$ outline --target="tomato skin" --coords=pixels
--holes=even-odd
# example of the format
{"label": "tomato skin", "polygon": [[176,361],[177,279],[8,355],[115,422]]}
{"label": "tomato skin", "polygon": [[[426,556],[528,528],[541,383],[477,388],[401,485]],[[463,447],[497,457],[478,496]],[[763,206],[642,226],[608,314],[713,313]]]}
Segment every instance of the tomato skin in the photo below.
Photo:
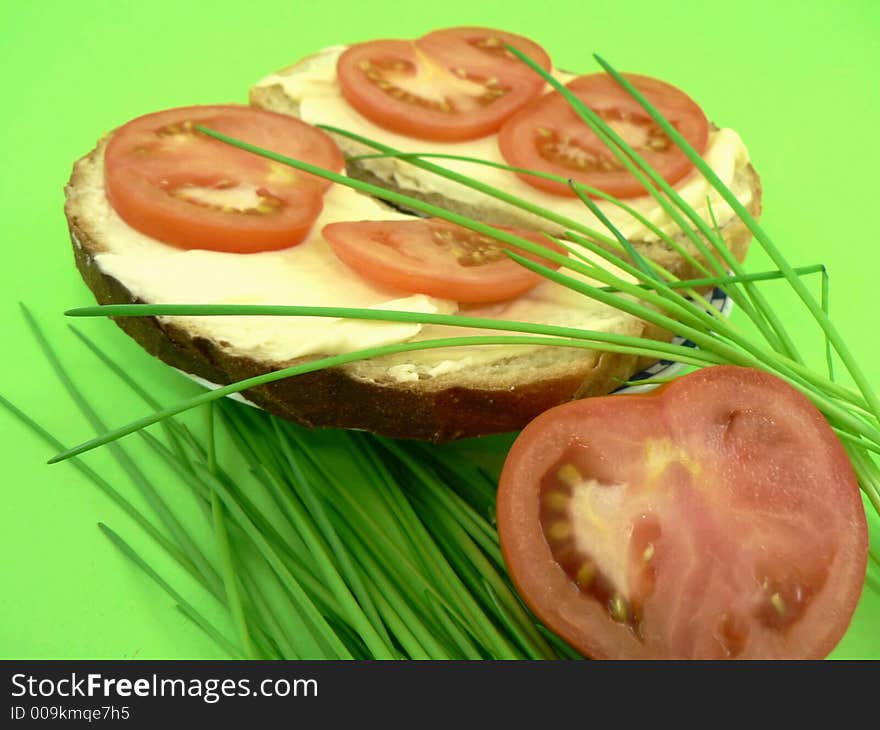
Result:
{"label": "tomato skin", "polygon": [[285,248],[301,242],[320,213],[326,181],[231,146],[194,130],[198,124],[263,147],[337,171],[345,164],[341,153],[329,136],[292,117],[241,106],[200,106],[172,109],[139,117],[116,130],[107,144],[104,161],[106,194],[111,205],[130,226],[153,238],[178,247],[245,253]]}
{"label": "tomato skin", "polygon": [[[620,164],[604,144],[589,128],[559,92],[554,91],[528,104],[506,122],[499,132],[498,143],[503,157],[511,165],[553,174],[593,187],[620,198],[634,197],[647,194],[645,190],[634,176]],[[574,79],[566,86],[573,94],[612,125],[668,183],[675,184],[694,168],[684,154],[659,128],[635,100],[607,74],[592,74]],[[633,74],[623,74],[664,115],[701,155],[708,145],[709,123],[702,109],[681,90],[657,79]],[[567,184],[524,174],[518,174],[527,184],[554,194],[571,197],[576,195]]]}
{"label": "tomato skin", "polygon": [[[857,482],[845,451],[823,417],[803,395],[765,371],[719,365],[690,374],[648,394],[612,396],[573,402],[547,411],[526,427],[511,449],[500,479],[497,516],[503,556],[519,593],[539,618],[578,651],[595,658],[821,658],[831,651],[846,630],[863,586],[867,554],[867,527]],[[581,486],[572,489],[573,530],[598,568],[581,587],[567,568],[557,533],[542,520],[563,464],[577,468]],[[626,576],[622,605],[639,610],[638,622],[615,620],[612,604],[596,600],[622,588],[607,577]],[[604,586],[592,578],[605,571]]]}
{"label": "tomato skin", "polygon": [[552,62],[549,56],[541,46],[527,38],[512,33],[480,27],[456,27],[431,32],[417,40],[416,44],[427,53],[443,61],[450,67],[458,65],[468,68],[490,67],[493,72],[503,77],[520,76],[540,89],[544,87],[544,80],[526,65],[503,47],[502,42],[513,46],[530,58],[547,71],[551,70]]}
{"label": "tomato skin", "polygon": [[497,131],[507,118],[540,93],[544,83],[542,79],[517,59],[483,52],[473,45],[484,36],[497,39],[496,48],[502,48],[501,42],[509,42],[533,56],[549,70],[551,60],[537,44],[516,35],[480,28],[455,28],[431,33],[415,41],[385,39],[356,44],[345,51],[338,60],[337,71],[341,92],[350,105],[368,119],[389,130],[421,139],[450,142],[479,138]]}
{"label": "tomato skin", "polygon": [[[467,303],[487,303],[506,300],[524,293],[542,281],[542,276],[524,268],[504,254],[505,244],[439,219],[420,219],[408,221],[368,221],[333,223],[323,227],[322,234],[337,256],[361,276],[386,287]],[[499,228],[561,253],[566,251],[542,235],[531,231],[499,226]],[[527,257],[558,269],[556,264],[524,252]]]}

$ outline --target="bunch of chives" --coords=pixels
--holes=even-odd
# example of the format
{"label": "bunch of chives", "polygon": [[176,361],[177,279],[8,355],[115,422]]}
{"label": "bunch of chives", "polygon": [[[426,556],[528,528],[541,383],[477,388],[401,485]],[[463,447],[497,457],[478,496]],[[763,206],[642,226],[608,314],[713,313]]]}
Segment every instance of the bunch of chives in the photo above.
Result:
{"label": "bunch of chives", "polygon": [[[71,463],[128,514],[199,586],[198,595],[184,596],[131,546],[130,541],[106,524],[98,525],[110,542],[166,592],[177,607],[232,657],[280,659],[315,658],[404,659],[558,658],[575,656],[567,646],[541,628],[515,594],[505,573],[491,516],[494,512],[494,484],[467,459],[447,451],[441,456],[416,444],[403,444],[351,431],[312,432],[245,405],[226,400],[207,406],[206,437],[199,439],[181,420],[166,418],[160,437],[141,430],[140,437],[176,478],[159,489],[121,442],[109,446],[131,484],[127,489],[110,483],[77,457]],[[105,426],[33,316],[24,312],[36,340],[81,414],[100,432]],[[148,407],[160,408],[152,394],[84,334],[74,329],[77,338]],[[196,525],[174,510],[165,494],[186,489],[202,507],[205,524]],[[62,443],[16,406],[0,396],[0,404],[56,450]],[[229,627],[216,627],[205,617],[205,603],[218,602],[229,611]],[[133,487],[145,500],[147,510],[139,510],[125,493]],[[194,533],[214,535],[214,545],[200,547]],[[215,447],[220,435],[233,449]],[[226,463],[246,465],[233,472]]]}

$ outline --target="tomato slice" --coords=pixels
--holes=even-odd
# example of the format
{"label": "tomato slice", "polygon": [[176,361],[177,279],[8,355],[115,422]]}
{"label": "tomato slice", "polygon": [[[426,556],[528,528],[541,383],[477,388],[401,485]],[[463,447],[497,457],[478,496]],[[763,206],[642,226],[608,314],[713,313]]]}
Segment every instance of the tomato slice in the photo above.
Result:
{"label": "tomato slice", "polygon": [[520,36],[484,28],[454,28],[431,33],[416,41],[380,40],[358,44],[347,49],[339,58],[337,72],[342,94],[356,110],[375,123],[392,131],[423,139],[439,141],[458,141],[482,137],[497,131],[505,120],[525,104],[540,94],[544,84],[542,78],[509,53],[502,44],[507,42],[531,56],[546,69],[550,69],[550,59],[540,46]]}
{"label": "tomato slice", "polygon": [[108,201],[127,223],[148,236],[179,247],[246,253],[285,248],[302,242],[320,212],[327,181],[231,146],[196,131],[195,125],[202,125],[253,144],[339,172],[345,164],[341,153],[328,135],[292,117],[240,106],[196,106],[167,110],[140,117],[115,130],[105,151],[105,182]]}
{"label": "tomato slice", "polygon": [[[333,223],[324,227],[322,233],[338,258],[364,277],[381,285],[411,293],[420,293],[464,303],[486,303],[509,299],[524,293],[543,280],[541,276],[519,265],[504,253],[504,248],[512,248],[492,238],[439,219],[421,219],[409,221],[368,221]],[[563,248],[537,232],[499,226],[498,228],[547,247],[559,253],[566,253]],[[525,256],[554,268],[558,266],[537,256],[523,252]]]}
{"label": "tomato slice", "polygon": [[[509,164],[572,179],[620,198],[634,197],[647,194],[640,183],[617,159],[572,108],[561,93],[554,91],[528,104],[504,124],[498,135],[499,150]],[[580,77],[567,84],[567,89],[597,113],[670,184],[676,183],[692,170],[693,164],[628,93],[606,74],[595,74]],[[701,108],[681,90],[657,79],[631,74],[624,75],[649,100],[701,155],[708,145],[709,123]],[[576,195],[567,184],[520,173],[521,178],[532,186],[558,195],[571,196]]]}
{"label": "tomato slice", "polygon": [[576,401],[547,411],[526,427],[511,449],[500,480],[497,518],[503,554],[518,591],[543,622],[581,652],[596,658],[818,658],[826,655],[844,635],[860,594],[866,570],[867,527],[856,478],[840,442],[816,408],[790,385],[763,371],[720,365],[698,371],[646,395],[620,395]]}
{"label": "tomato slice", "polygon": [[552,60],[541,46],[527,38],[512,33],[480,27],[457,27],[430,32],[416,41],[416,46],[451,69],[485,69],[501,78],[520,77],[542,90],[545,82],[542,78],[505,48],[504,44],[512,45],[548,71],[552,69]]}

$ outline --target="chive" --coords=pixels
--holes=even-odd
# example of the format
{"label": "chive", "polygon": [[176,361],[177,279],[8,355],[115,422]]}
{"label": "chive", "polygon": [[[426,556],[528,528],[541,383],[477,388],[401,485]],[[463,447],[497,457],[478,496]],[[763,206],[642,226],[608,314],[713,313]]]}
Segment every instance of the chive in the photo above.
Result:
{"label": "chive", "polygon": [[239,651],[168,583],[151,567],[118,534],[105,524],[99,522],[98,526],[101,531],[121,553],[135,564],[169,595],[187,615],[225,651],[232,656],[241,656]]}
{"label": "chive", "polygon": [[[398,596],[393,606],[386,598],[387,593],[379,590],[375,582],[367,582],[366,587],[370,594],[372,602],[377,605],[384,619],[395,636],[410,658],[416,660],[428,660],[433,657],[425,650],[408,626],[418,623],[418,619],[410,623],[404,621],[394,606],[404,605],[403,599]],[[438,654],[442,653],[438,650]]]}
{"label": "chive", "polygon": [[300,658],[293,646],[276,612],[272,607],[269,601],[264,595],[256,580],[248,570],[241,570],[240,573],[245,590],[254,600],[255,608],[261,624],[274,643],[276,652],[279,658],[287,660],[294,660]]}
{"label": "chive", "polygon": [[568,180],[569,186],[577,196],[614,236],[630,257],[633,262],[641,270],[650,278],[657,278],[655,274],[642,257],[629,241],[609,219],[593,200],[575,184],[573,180]]}
{"label": "chive", "polygon": [[[526,333],[602,343],[610,348],[614,344],[639,347],[648,344],[640,353],[648,349],[675,357],[699,355],[689,348],[656,340],[649,340],[613,333],[552,325],[478,317],[448,315],[379,309],[282,305],[193,304],[122,304],[91,306],[69,310],[65,313],[70,316],[132,316],[137,317],[170,315],[205,316],[244,315],[277,316],[299,316],[360,319],[370,321],[407,322]],[[494,337],[486,336],[482,339],[476,337],[462,345],[456,345],[453,340],[422,341],[418,343],[435,342],[434,347],[442,347],[444,342],[449,342],[449,346],[492,345]],[[616,299],[605,295],[603,289],[597,288],[604,295],[595,299],[615,308]],[[646,310],[631,302],[629,311],[639,317]],[[558,344],[558,341],[536,340],[522,342],[522,344]],[[523,259],[516,254],[508,252],[520,264]],[[630,285],[628,291],[635,292],[634,285]],[[519,344],[514,342],[501,344]]]}
{"label": "chive", "polygon": [[[116,440],[172,416],[231,394],[293,376],[379,356],[420,350],[481,345],[533,345],[567,347],[586,349],[599,349],[590,341],[577,341],[548,337],[487,336],[447,338],[373,347],[339,355],[323,358],[249,378],[196,396],[143,417],[55,455],[47,463],[54,464]],[[639,347],[640,338],[629,338],[592,332],[588,335],[598,341],[614,339],[622,342],[628,340],[636,344],[630,345],[602,344],[602,350],[640,354],[657,354],[672,346],[658,343],[656,348]],[[708,362],[705,358],[681,346],[685,353],[677,359],[699,365]]]}
{"label": "chive", "polygon": [[[339,496],[347,503],[343,512],[339,497],[335,502],[336,513],[343,517],[340,524],[348,523],[352,528],[371,535],[371,540],[366,548],[388,567],[389,576],[400,591],[417,601],[421,601],[426,591],[445,603],[447,611],[454,605],[460,610],[469,611],[470,618],[475,622],[479,619],[448,565],[421,521],[403,497],[397,482],[390,478],[367,482],[373,486],[372,495],[381,502],[365,505],[362,493],[355,501],[346,493]],[[460,649],[469,643],[463,635],[452,635],[451,638]],[[406,526],[406,529],[388,530],[389,525]],[[312,463],[316,463],[314,454],[310,454]]]}
{"label": "chive", "polygon": [[[183,551],[163,534],[135,507],[108,482],[80,459],[74,458],[69,462],[129,516],[171,557],[183,568],[204,585],[202,577]],[[28,428],[54,449],[60,450],[64,448],[63,444],[36,421],[0,394],[0,404]]]}
{"label": "chive", "polygon": [[254,544],[281,580],[285,588],[296,601],[303,618],[303,631],[299,638],[306,648],[304,654],[304,658],[319,658],[323,657],[346,658],[350,654],[336,636],[301,585],[287,568],[267,540],[262,536],[232,497],[224,485],[205,468],[197,466],[197,472],[201,471],[204,479],[209,482],[217,492],[225,506],[243,527]]}
{"label": "chive", "polygon": [[844,447],[847,451],[865,492],[877,512],[880,513],[880,470],[865,450],[858,448],[851,443],[845,443]]}
{"label": "chive", "polygon": [[[430,593],[426,592],[424,598],[427,610],[437,626],[451,636],[457,636],[464,637],[469,635],[476,639],[473,630],[462,622]],[[497,654],[498,647],[482,647],[466,639],[462,642],[463,650],[463,658],[469,660],[478,660],[487,658],[496,659],[512,659],[516,657],[506,651],[506,647],[501,647],[502,655]]]}
{"label": "chive", "polygon": [[[342,576],[347,576],[362,600],[370,600],[353,567],[351,558],[335,531],[320,503],[310,488],[308,480],[304,479],[286,440],[275,422],[275,428],[283,452],[293,473],[301,478],[295,480],[300,495],[307,507],[317,529],[312,530],[291,499],[284,500],[288,506],[288,515],[298,517],[301,524],[299,531],[322,570],[325,579],[341,604],[349,610],[348,619],[376,659],[392,659],[393,654],[388,645],[389,639],[374,611],[367,609],[371,614],[372,621],[368,618],[349,590]],[[342,574],[335,564],[337,560],[342,567]]]}
{"label": "chive", "polygon": [[[648,290],[670,303],[670,306],[677,306],[677,312],[686,311],[690,313],[700,310],[702,315],[709,315],[717,327],[720,316],[706,299],[692,290],[683,292],[691,297],[691,302],[676,290],[686,287],[687,283],[680,281],[664,270],[666,279],[653,275],[649,281],[640,281],[634,285],[627,282],[623,289],[613,283],[597,288],[601,291],[620,293],[629,292],[631,297],[638,289]],[[571,231],[565,234],[573,241],[604,259],[616,267],[638,279],[643,272],[615,255],[603,250],[594,243]],[[600,269],[594,278],[608,281],[607,277]],[[721,326],[731,330],[733,324],[722,321]],[[702,317],[704,326],[710,322]],[[517,260],[509,251],[508,256]],[[711,277],[711,279],[721,279],[724,277]],[[699,319],[696,326],[700,326]]]}
{"label": "chive", "polygon": [[[129,455],[116,444],[111,444],[111,452],[119,464],[139,490],[154,511],[181,547],[196,577],[214,592],[219,584],[219,579],[216,573],[206,560],[199,549],[170,510],[159,493]],[[34,317],[25,305],[21,303],[21,310],[35,340],[61,383],[81,412],[97,431],[107,430],[105,425],[77,387],[65,369],[57,354]]]}
{"label": "chive", "polygon": [[[637,315],[650,322],[685,335],[703,349],[704,358],[711,353],[732,364],[769,370],[798,388],[822,410],[855,428],[860,433],[871,434],[873,438],[880,437],[880,430],[872,424],[860,424],[856,417],[844,411],[829,395],[849,399],[853,404],[860,405],[846,389],[841,388],[797,362],[760,349],[743,347],[739,349],[723,341],[717,332],[702,331],[687,327],[664,315],[646,309]],[[521,265],[567,287],[603,302],[610,301],[608,293],[514,253],[507,253]],[[626,312],[637,313],[639,304],[620,297],[615,306]],[[822,383],[828,394],[812,388],[816,383]],[[719,328],[729,337],[735,335],[722,324]],[[688,359],[679,357],[678,362],[687,363]]]}
{"label": "chive", "polygon": [[434,472],[441,476],[444,483],[479,515],[486,523],[494,536],[490,521],[495,509],[496,480],[488,475],[466,457],[462,458],[456,443],[440,445],[430,445],[418,442],[407,444],[409,450],[413,452],[414,457],[432,465]]}
{"label": "chive", "polygon": [[[317,127],[329,132],[341,135],[365,145],[382,151],[381,156],[413,157],[409,161],[415,166],[440,175],[472,189],[531,213],[543,219],[554,222],[564,228],[572,228],[584,234],[595,236],[609,245],[613,245],[614,240],[586,226],[581,222],[559,214],[550,209],[538,206],[498,188],[440,166],[425,162],[419,158],[428,155],[409,155],[393,148],[362,136],[330,125],[318,124]],[[431,212],[416,199],[401,195],[395,202],[403,206],[426,213]],[[434,157],[448,157],[476,161],[471,158],[460,158],[456,156],[438,155],[430,155]],[[363,191],[382,197],[377,192],[361,187]],[[202,128],[203,133],[211,134],[210,130]],[[376,190],[386,190],[372,185]]]}
{"label": "chive", "polygon": [[544,626],[539,624],[537,627],[538,631],[546,637],[554,646],[562,658],[570,660],[583,660],[584,658],[561,639],[550,631]]}
{"label": "chive", "polygon": [[[283,537],[276,522],[272,521],[273,517],[286,516],[285,510],[286,506],[278,495],[287,488],[287,484],[280,484],[273,471],[247,456],[251,473],[278,509],[271,515],[256,505],[248,495],[239,490],[235,492],[236,498],[248,516],[260,530],[272,543],[283,547],[282,557],[298,564],[297,571],[307,571],[314,579],[314,565],[307,565],[306,561],[311,557],[306,544],[288,522],[280,526],[284,531]],[[244,449],[244,443],[238,435],[238,429],[232,425],[235,421],[224,413],[224,422],[229,424],[229,432],[238,448]],[[231,488],[231,479],[224,477],[224,483]],[[332,602],[328,592],[323,600]],[[220,402],[221,407],[227,404]]]}
{"label": "chive", "polygon": [[[225,521],[223,506],[215,490],[211,490],[211,508],[217,552],[220,559],[221,573],[229,606],[238,631],[245,657],[253,658],[254,654],[247,622],[243,608]],[[207,407],[207,445],[208,469],[216,479],[217,473],[216,454],[214,432],[214,411],[213,404],[209,403]]]}
{"label": "chive", "polygon": [[189,620],[209,638],[213,641],[228,655],[234,658],[243,658],[239,651],[211,626],[205,623],[202,617],[189,604],[175,604],[176,609]]}
{"label": "chive", "polygon": [[[433,615],[430,622],[425,621],[424,594],[432,592],[425,575],[431,575],[424,567],[413,562],[409,553],[388,551],[374,540],[367,540],[366,536],[376,537],[370,528],[366,528],[360,523],[340,520],[337,528],[348,544],[354,548],[358,563],[365,572],[367,585],[374,585],[380,594],[387,597],[394,610],[412,633],[419,646],[433,659],[459,658],[470,643],[464,636],[451,635],[433,626]],[[395,618],[391,616],[385,619],[392,626]],[[396,559],[401,563],[390,562]]]}
{"label": "chive", "polygon": [[399,584],[388,574],[387,565],[383,569],[382,564],[369,545],[365,544],[362,538],[347,525],[341,524],[340,530],[347,543],[356,549],[357,560],[367,579],[365,584],[370,587],[374,601],[382,609],[385,620],[392,629],[396,628],[395,635],[414,657],[437,660],[456,658],[457,647],[452,647],[437,640],[444,633],[427,623],[420,605],[399,588]]}
{"label": "chive", "polygon": [[372,652],[374,658],[392,658],[388,652],[392,643],[369,591],[354,564],[354,557],[339,537],[331,515],[322,505],[313,480],[305,477],[299,460],[294,456],[290,442],[281,429],[277,419],[272,421],[283,452],[288,458],[289,466],[295,477],[292,481],[296,484],[312,518],[325,537],[332,554],[340,564],[342,576],[351,587],[356,599],[344,589],[344,594],[350,604],[356,606],[356,610],[349,611],[354,626],[360,626],[359,632],[367,646],[372,643],[379,647]]}
{"label": "chive", "polygon": [[[639,181],[678,225],[710,263],[721,264],[710,253],[698,236],[684,220],[679,211],[684,213],[713,246],[715,250],[734,273],[741,273],[743,268],[722,242],[716,239],[704,220],[691,209],[672,187],[655,171],[608,125],[564,86],[523,53],[505,43],[508,50],[538,73],[566,99],[574,110],[603,141],[617,158]],[[776,315],[758,291],[749,284],[745,284],[744,289],[770,323],[775,336],[764,328],[762,319],[753,320],[770,342],[781,342],[783,353],[800,362],[796,347]],[[736,201],[738,205],[734,210],[747,212],[744,207]],[[655,184],[668,197],[669,201],[655,188]],[[635,96],[634,89],[630,84],[627,90]],[[730,197],[736,200],[730,192]]]}
{"label": "chive", "polygon": [[[487,561],[485,556],[492,556],[500,565],[501,559],[497,549],[497,542],[487,546],[480,538],[483,529],[477,527],[476,533],[470,533],[475,527],[477,518],[468,515],[465,507],[459,503],[449,502],[446,498],[452,498],[454,494],[441,486],[436,477],[427,470],[424,464],[408,454],[403,448],[394,442],[383,439],[381,444],[405,464],[407,468],[420,480],[419,488],[412,490],[412,501],[420,504],[429,511],[431,525],[438,538],[445,537],[449,542],[449,546],[444,552],[453,557],[463,554],[471,555],[470,561],[487,580],[498,581],[499,590],[506,590],[495,575],[492,565]],[[461,520],[461,527],[450,524],[448,529],[437,532],[442,526],[440,522],[451,518],[456,521]],[[475,540],[482,548],[478,551],[474,549],[471,539]],[[542,643],[537,636],[533,636],[539,647]]]}
{"label": "chive", "polygon": [[[720,276],[695,279],[670,281],[664,283],[670,289],[693,288],[700,288],[712,286],[723,289],[726,285],[747,282],[769,281],[784,278],[784,274],[779,269],[738,275]],[[821,264],[793,268],[797,276],[804,276],[816,273],[822,273],[823,288],[827,274],[825,266]],[[653,284],[636,284],[640,288],[654,288]],[[609,287],[602,287],[607,291],[618,291]]]}
{"label": "chive", "polygon": [[[70,325],[69,330],[115,375],[148,405],[155,410],[161,408],[161,404],[144,388],[133,379],[125,369],[99,348],[95,342],[76,327]],[[181,438],[192,448],[195,444],[195,440],[185,425],[170,420],[162,422],[163,428],[179,462],[183,464],[187,463],[181,442]]]}
{"label": "chive", "polygon": [[[820,297],[820,302],[822,310],[827,317],[829,317],[830,299],[830,276],[823,265],[822,270]],[[825,336],[825,352],[828,375],[829,380],[835,381],[833,358],[833,348],[830,337],[826,331]]]}
{"label": "chive", "polygon": [[521,646],[523,646],[529,659],[545,659],[547,657],[534,650],[530,639],[521,632],[520,628],[508,614],[505,608],[501,603],[489,582],[484,581],[484,588],[494,607],[496,612],[511,635],[517,638]]}
{"label": "chive", "polygon": [[760,225],[680,134],[629,82],[600,57],[596,56],[597,60],[634,99],[645,109],[664,131],[688,157],[731,207],[750,230],[780,270],[786,274],[786,278],[837,351],[865,398],[871,405],[872,413],[880,419],[880,402],[861,368],[855,360],[836,328],[815,299],[796,275],[788,262]]}
{"label": "chive", "polygon": [[[503,587],[501,580],[495,575],[490,563],[471,540],[463,528],[444,512],[428,507],[427,515],[431,516],[431,523],[437,534],[439,540],[448,541],[449,547],[446,551],[458,574],[470,594],[481,599],[481,605],[491,605],[481,593],[487,581],[494,584],[499,588]],[[493,650],[496,656],[509,659],[514,650],[510,642],[493,622],[485,620],[482,627],[482,632],[485,636],[492,637],[491,643],[483,639],[485,645]],[[537,653],[540,649],[529,647],[527,651]],[[515,632],[511,639],[515,640],[521,637]],[[529,624],[527,619],[523,624]]]}

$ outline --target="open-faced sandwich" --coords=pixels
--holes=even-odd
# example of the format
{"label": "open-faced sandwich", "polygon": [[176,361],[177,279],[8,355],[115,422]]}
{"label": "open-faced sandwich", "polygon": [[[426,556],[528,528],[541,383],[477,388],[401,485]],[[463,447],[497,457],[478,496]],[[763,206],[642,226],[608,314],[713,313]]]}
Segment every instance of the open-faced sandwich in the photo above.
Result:
{"label": "open-faced sandwich", "polygon": [[[142,116],[113,132],[75,166],[67,191],[66,208],[79,269],[100,303],[255,304],[376,308],[554,325],[589,331],[669,339],[671,333],[530,272],[505,255],[506,244],[440,220],[415,218],[360,193],[222,143],[197,130],[199,125],[328,170],[342,170],[345,154],[364,150],[338,134],[332,138],[309,123],[331,123],[404,150],[434,150],[559,173],[627,201],[639,218],[599,198],[598,205],[639,250],[680,275],[691,270],[694,259],[657,237],[674,223],[610,160],[538,75],[503,48],[509,40],[549,70],[551,63],[539,46],[517,36],[479,29],[457,29],[429,34],[415,42],[383,41],[323,52],[256,86],[250,98],[264,109],[229,106],[183,108]],[[544,346],[488,345],[408,352],[319,371],[251,389],[246,397],[269,411],[308,425],[360,428],[388,435],[438,441],[517,429],[554,404],[614,390],[643,364],[635,354]],[[121,318],[119,324],[151,353],[185,371],[222,385],[311,359],[392,343],[475,333],[434,324],[268,316]],[[560,233],[565,217],[581,225],[599,226],[594,216],[566,184],[464,162],[469,175],[557,213],[556,224],[393,158],[349,161],[348,172],[496,225],[526,240],[566,253],[541,232]],[[709,187],[670,141],[631,106],[604,76],[575,79],[568,85],[635,145],[681,194],[706,213]],[[698,106],[683,93],[659,81],[632,77],[754,212],[760,208],[760,188],[740,139],[731,130],[713,130]],[[731,250],[742,259],[748,238],[726,205],[714,198],[711,211]]]}

